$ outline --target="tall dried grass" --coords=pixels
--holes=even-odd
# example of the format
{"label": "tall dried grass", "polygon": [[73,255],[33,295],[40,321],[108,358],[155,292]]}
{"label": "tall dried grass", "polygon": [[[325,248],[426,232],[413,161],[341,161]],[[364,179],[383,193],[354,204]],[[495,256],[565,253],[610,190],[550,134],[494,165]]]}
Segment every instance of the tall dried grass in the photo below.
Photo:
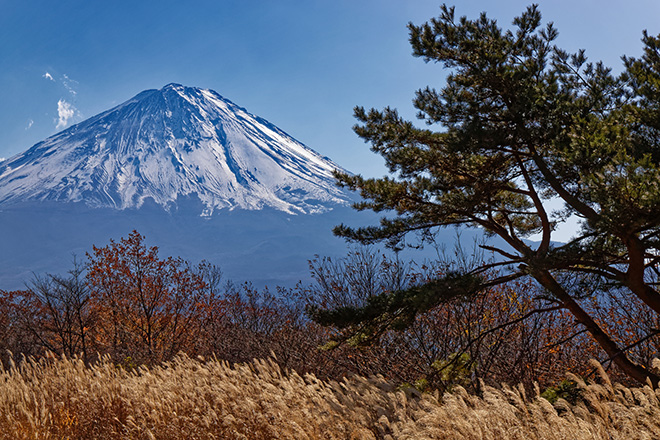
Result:
{"label": "tall dried grass", "polygon": [[302,377],[294,372],[283,372],[274,361],[258,360],[251,363],[231,366],[221,360],[202,361],[181,356],[160,366],[129,371],[117,367],[106,359],[91,367],[76,359],[55,359],[29,360],[0,373],[0,439],[398,439],[650,439],[660,437],[660,391],[650,387],[630,388],[612,384],[598,364],[601,384],[587,384],[575,377],[581,397],[575,405],[560,399],[553,406],[536,392],[528,394],[521,387],[496,389],[484,386],[481,397],[470,395],[460,387],[442,397],[398,389],[381,378],[352,378],[339,382],[324,382],[311,375]]}

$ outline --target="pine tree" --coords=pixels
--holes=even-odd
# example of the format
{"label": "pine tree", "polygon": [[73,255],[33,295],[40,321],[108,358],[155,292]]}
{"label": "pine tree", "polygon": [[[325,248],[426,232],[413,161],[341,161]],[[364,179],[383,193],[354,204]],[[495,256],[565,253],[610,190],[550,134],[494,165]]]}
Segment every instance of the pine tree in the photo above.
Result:
{"label": "pine tree", "polygon": [[[529,276],[543,288],[548,299],[571,312],[621,370],[637,381],[659,383],[660,377],[630,358],[626,347],[622,347],[583,306],[584,298],[606,289],[624,289],[660,316],[660,293],[657,288],[659,255],[660,213],[660,38],[643,34],[644,54],[639,59],[623,57],[624,73],[616,75],[601,63],[588,62],[583,50],[572,55],[554,45],[558,34],[552,23],[542,26],[540,12],[535,4],[514,20],[512,30],[503,30],[484,13],[477,19],[455,18],[454,8],[442,6],[441,15],[420,26],[408,25],[414,56],[442,64],[449,71],[442,89],[419,89],[413,102],[427,128],[421,128],[401,118],[395,109],[373,110],[355,108],[357,134],[371,144],[371,149],[384,158],[392,175],[376,179],[337,173],[340,185],[359,192],[363,199],[355,209],[395,213],[382,219],[380,226],[357,228],[341,225],[334,229],[337,235],[363,243],[385,241],[395,245],[412,232],[432,232],[435,228],[456,225],[479,228],[502,239],[507,246],[484,246],[498,255],[498,262],[446,274],[443,278],[405,290],[373,296],[362,305],[331,310],[311,309],[314,320],[344,329],[344,335],[359,343],[372,341],[386,330],[407,327],[415,317],[444,301],[457,297],[468,299],[489,287]],[[581,229],[569,243],[557,244],[552,239],[557,226],[572,215],[581,218]],[[564,210],[551,213],[549,201],[561,199]],[[540,233],[541,241],[535,244],[524,239]]]}

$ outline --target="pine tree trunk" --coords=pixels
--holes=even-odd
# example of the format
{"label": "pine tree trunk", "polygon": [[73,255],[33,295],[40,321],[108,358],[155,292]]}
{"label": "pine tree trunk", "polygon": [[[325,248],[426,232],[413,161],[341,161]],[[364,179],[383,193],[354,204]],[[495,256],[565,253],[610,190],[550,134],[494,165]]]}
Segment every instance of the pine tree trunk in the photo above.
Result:
{"label": "pine tree trunk", "polygon": [[642,384],[646,384],[649,378],[655,388],[660,384],[660,377],[642,366],[632,362],[622,350],[617,345],[600,327],[593,319],[564,289],[547,270],[539,270],[532,273],[536,280],[553,294],[573,315],[580,324],[584,325],[587,330],[615,364],[627,375]]}

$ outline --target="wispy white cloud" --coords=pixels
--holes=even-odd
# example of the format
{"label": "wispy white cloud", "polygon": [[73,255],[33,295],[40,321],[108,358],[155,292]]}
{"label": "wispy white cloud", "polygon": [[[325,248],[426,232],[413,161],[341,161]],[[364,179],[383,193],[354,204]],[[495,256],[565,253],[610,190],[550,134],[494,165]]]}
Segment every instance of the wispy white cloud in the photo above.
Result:
{"label": "wispy white cloud", "polygon": [[61,76],[63,77],[62,82],[63,86],[68,90],[68,92],[75,96],[77,95],[77,90],[76,92],[75,87],[79,84],[77,81],[70,79],[65,73]]}
{"label": "wispy white cloud", "polygon": [[[42,76],[43,78],[61,85],[64,90],[60,90],[60,94],[65,91],[70,95],[66,98],[66,93],[63,93],[65,97],[59,99],[57,103],[57,117],[54,121],[58,130],[65,128],[71,123],[73,118],[82,116],[75,106],[76,99],[78,93],[76,89],[79,84],[76,80],[72,79],[66,74],[53,73],[46,71]],[[29,130],[33,126],[34,122],[31,118],[27,124],[25,130]]]}
{"label": "wispy white cloud", "polygon": [[65,128],[76,113],[76,108],[71,104],[63,99],[58,100],[58,121],[55,129],[60,129]]}
{"label": "wispy white cloud", "polygon": [[30,129],[33,125],[34,124],[34,120],[30,119],[27,124],[26,128],[25,129],[26,131]]}
{"label": "wispy white cloud", "polygon": [[78,81],[72,79],[66,74],[60,74],[62,75],[56,74],[54,75],[47,71],[42,77],[48,80],[61,84],[67,92],[69,92],[74,98],[77,94],[77,86],[79,85]]}

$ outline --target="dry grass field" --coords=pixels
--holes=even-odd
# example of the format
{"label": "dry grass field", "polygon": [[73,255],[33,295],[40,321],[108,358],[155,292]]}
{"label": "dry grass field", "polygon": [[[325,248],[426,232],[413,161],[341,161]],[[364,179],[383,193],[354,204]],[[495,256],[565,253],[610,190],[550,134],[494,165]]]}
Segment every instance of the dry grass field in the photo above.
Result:
{"label": "dry grass field", "polygon": [[443,396],[398,389],[380,378],[352,378],[339,382],[324,382],[310,375],[302,377],[294,372],[284,372],[272,361],[259,360],[249,364],[231,366],[222,361],[206,361],[179,356],[175,361],[156,367],[127,371],[106,360],[87,368],[82,361],[51,358],[25,362],[0,374],[0,439],[383,439],[660,439],[660,391],[650,387],[628,388],[611,383],[598,364],[593,364],[599,371],[599,384],[587,384],[576,378],[579,398],[572,403],[559,399],[552,405],[536,391],[528,394],[522,389],[483,387],[479,397],[470,395],[460,387]]}

